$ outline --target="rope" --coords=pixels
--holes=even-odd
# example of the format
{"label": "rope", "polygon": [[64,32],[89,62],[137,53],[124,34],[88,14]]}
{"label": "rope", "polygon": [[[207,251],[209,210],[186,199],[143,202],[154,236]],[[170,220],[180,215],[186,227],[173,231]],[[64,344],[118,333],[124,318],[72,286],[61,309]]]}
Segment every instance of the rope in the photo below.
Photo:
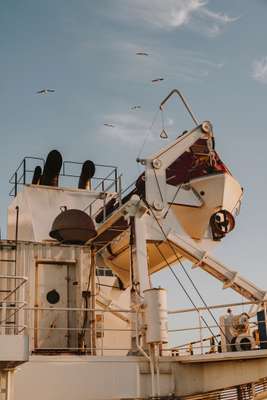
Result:
{"label": "rope", "polygon": [[158,109],[155,113],[150,126],[147,130],[147,132],[145,136],[142,144],[138,153],[137,158],[140,158],[140,156],[143,150],[145,145],[148,138],[148,136],[151,132],[152,128],[155,123],[158,116],[158,114],[160,110]]}
{"label": "rope", "polygon": [[[175,198],[177,195],[182,185],[183,184],[179,185],[171,202],[169,205],[169,206],[166,212],[163,217],[165,219]],[[162,202],[164,201],[160,187],[156,171],[154,168],[153,170],[157,185],[161,198]]]}
{"label": "rope", "polygon": [[208,312],[219,329],[220,331],[226,339],[228,342],[228,340],[225,334],[221,328],[213,314],[209,308],[206,302],[198,289],[190,276],[186,270],[183,264],[177,254],[175,249],[169,241],[167,236],[159,222],[154,213],[152,209],[145,199],[143,199],[143,200],[151,212],[166,240],[170,248],[174,254],[176,258],[190,282],[197,293]]}
{"label": "rope", "polygon": [[211,334],[216,340],[218,345],[219,345],[219,342],[218,342],[216,337],[207,323],[203,316],[200,315],[198,307],[196,305],[187,291],[171,266],[164,255],[161,251],[156,243],[154,243],[154,245],[158,251],[165,262],[168,266],[171,272],[177,281],[189,300],[193,306],[199,314],[201,319],[204,323],[207,328]]}
{"label": "rope", "polygon": [[176,191],[174,196],[172,200],[169,204],[169,206],[166,212],[163,217],[164,219],[166,218],[169,211],[176,197],[177,196],[182,185],[183,184],[180,184],[177,189],[177,191]]}

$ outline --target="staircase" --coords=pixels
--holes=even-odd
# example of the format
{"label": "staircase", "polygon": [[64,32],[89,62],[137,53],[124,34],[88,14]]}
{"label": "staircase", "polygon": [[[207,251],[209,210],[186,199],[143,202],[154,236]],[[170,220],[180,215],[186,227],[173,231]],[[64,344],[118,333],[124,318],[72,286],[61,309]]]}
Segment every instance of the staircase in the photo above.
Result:
{"label": "staircase", "polygon": [[12,380],[14,368],[28,360],[29,345],[26,330],[24,310],[25,304],[24,295],[27,278],[17,274],[17,267],[16,262],[17,248],[15,242],[0,242],[0,400],[12,400]]}

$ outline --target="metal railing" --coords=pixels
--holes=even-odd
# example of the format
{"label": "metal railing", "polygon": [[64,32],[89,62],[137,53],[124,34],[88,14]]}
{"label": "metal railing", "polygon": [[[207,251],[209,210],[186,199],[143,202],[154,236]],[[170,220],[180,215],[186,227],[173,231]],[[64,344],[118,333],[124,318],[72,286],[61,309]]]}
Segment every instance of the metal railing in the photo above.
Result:
{"label": "metal railing", "polygon": [[[101,183],[102,194],[101,199],[103,203],[94,213],[93,208],[94,204],[100,199],[93,200],[84,210],[85,211],[89,210],[89,215],[94,218],[97,215],[101,213],[103,214],[102,222],[106,221],[107,218],[110,217],[115,210],[121,207],[124,202],[123,199],[125,199],[133,190],[135,188],[136,180],[135,180],[129,185],[125,188],[122,189],[122,175],[118,175],[117,180],[116,189],[113,197],[108,199],[109,201],[114,200],[113,208],[112,211],[107,212],[107,208],[108,202],[107,202],[108,191],[110,191],[110,186],[106,191]],[[100,184],[95,188],[95,189],[99,188]]]}
{"label": "metal railing", "polygon": [[[19,165],[11,177],[10,176],[9,182],[12,186],[10,192],[9,191],[9,196],[16,196],[18,192],[18,187],[22,185],[24,185],[28,183],[29,175],[34,173],[34,168],[41,163],[41,166],[44,166],[45,161],[43,158],[35,157],[24,157],[24,158]],[[29,166],[30,162],[32,164]]]}
{"label": "metal railing", "polygon": [[[11,196],[16,196],[21,185],[31,184],[35,167],[39,165],[43,167],[46,161],[42,158],[36,157],[25,157],[21,162],[9,180],[11,187],[9,194]],[[118,167],[111,165],[95,164],[96,170],[96,175],[91,179],[92,189],[95,190],[100,190],[104,192],[110,191],[119,192],[119,184]],[[83,163],[65,160],[62,165],[62,171],[59,175],[63,184],[68,183],[78,186],[78,181]]]}
{"label": "metal railing", "polygon": [[[99,308],[57,307],[24,307],[25,319],[32,322],[27,327],[27,332],[33,338],[34,346],[30,351],[37,352],[72,352],[85,354],[104,355],[104,353],[115,352],[126,354],[131,350],[130,339],[132,333],[136,332],[136,328],[132,328],[130,324],[131,314],[136,314],[135,310],[112,308],[107,305],[106,308]],[[112,316],[124,326],[118,327],[115,323],[113,326],[105,326],[104,317],[107,313]],[[123,341],[129,345],[120,346],[114,345],[114,340],[113,335],[118,335],[119,332]],[[86,313],[88,318],[87,324],[84,327],[82,321]],[[82,345],[80,339],[82,335],[85,339]],[[56,320],[61,320],[61,324],[57,325]],[[67,318],[61,317],[62,313]],[[95,341],[92,337],[95,336]]]}
{"label": "metal railing", "polygon": [[8,293],[0,299],[0,335],[7,335],[22,334],[26,328],[24,316],[24,309],[26,305],[24,291],[25,284],[29,279],[23,276],[9,275],[0,275],[1,288],[0,293]]}
{"label": "metal railing", "polygon": [[[92,190],[101,192],[101,197],[93,200],[85,207],[84,211],[89,213],[90,217],[94,217],[101,212],[103,213],[103,223],[113,212],[107,212],[107,203],[111,200],[110,193],[114,193],[113,198],[115,201],[114,210],[120,207],[123,201],[123,197],[129,194],[134,187],[135,181],[122,190],[122,175],[118,173],[118,167],[111,165],[95,164],[96,170],[96,175],[91,180],[91,188]],[[39,165],[43,167],[45,163],[44,158],[34,157],[25,157],[21,162],[9,180],[11,187],[9,194],[9,196],[14,197],[16,196],[21,186],[31,184],[35,168],[35,167]],[[62,170],[59,176],[60,178],[60,185],[63,187],[69,187],[71,186],[78,187],[78,181],[83,163],[65,160],[62,165]],[[102,206],[98,204],[99,200],[102,201]]]}
{"label": "metal railing", "polygon": [[242,399],[243,400],[253,400],[262,399],[262,400],[267,398],[267,378],[263,378],[258,381],[232,387],[215,391],[200,394],[196,395],[182,397],[181,400],[238,400]]}
{"label": "metal railing", "polygon": [[[116,205],[114,203],[114,209],[120,207],[122,203],[122,197],[123,193],[122,188],[122,175],[116,176],[115,180],[110,179],[110,173],[100,181],[93,189],[98,190],[100,189],[101,193],[101,197],[94,200],[85,207],[83,211],[88,212],[90,216],[94,218],[97,215],[102,212],[103,214],[103,223],[107,217],[107,206],[108,202],[114,198]],[[102,201],[102,205],[94,210],[94,207],[99,200]],[[110,192],[115,194],[110,198]],[[108,182],[108,187],[105,186],[106,182]]]}
{"label": "metal railing", "polygon": [[[25,307],[25,303],[16,307],[19,309],[24,308],[24,312],[28,314],[27,319],[33,322],[26,328],[36,336],[42,332],[49,332],[50,337],[54,336],[56,338],[52,347],[46,346],[39,346],[37,342],[35,350],[50,350],[83,351],[89,353],[94,351],[100,354],[111,351],[129,351],[131,347],[119,347],[113,346],[113,341],[111,335],[107,338],[107,334],[127,333],[129,341],[132,335],[144,338],[145,328],[143,317],[144,310],[139,308],[138,310],[115,308],[107,304],[103,304],[103,308],[85,308],[69,307],[65,308],[59,307]],[[187,355],[203,355],[209,353],[219,353],[222,351],[220,343],[222,334],[219,324],[211,323],[204,325],[200,316],[208,310],[203,308],[195,314],[197,315],[196,324],[186,326],[181,324],[177,328],[177,320],[175,324],[171,323],[168,330],[169,338],[169,344],[162,346],[162,355],[180,356]],[[91,337],[90,342],[93,334],[99,339],[96,346],[86,346],[86,348],[78,346],[78,337],[81,331]],[[185,313],[197,311],[192,309],[181,309],[168,311],[169,316],[182,316],[182,321]],[[63,324],[58,323],[50,325],[49,320],[54,321],[54,316],[64,313],[68,315]],[[237,307],[244,306],[244,303],[233,303],[213,306],[214,309],[224,309],[230,305],[232,308]],[[104,316],[108,313],[116,317],[116,321],[125,322],[125,326],[121,326],[109,320],[106,322]],[[256,329],[259,324],[266,321],[256,321],[254,316],[249,323],[252,330]],[[262,344],[267,343],[267,341],[257,339],[254,350],[260,350]],[[82,327],[81,320],[87,312],[87,325]],[[37,322],[42,320],[47,319],[47,326],[41,325]],[[71,344],[65,340],[68,335],[72,335]],[[55,346],[55,342],[61,342],[66,345]],[[247,305],[256,303],[253,302],[246,302]],[[94,316],[91,315],[97,315],[97,323]],[[57,316],[58,320],[65,320]],[[69,323],[71,317],[74,322]],[[106,338],[110,343],[107,346]],[[24,325],[19,328],[24,329]],[[131,324],[134,319],[134,325]],[[31,313],[32,317],[28,317]],[[186,339],[190,336],[189,340]]]}
{"label": "metal railing", "polygon": [[[96,351],[102,354],[106,351],[117,350],[130,350],[130,348],[109,346],[105,347],[104,336],[108,333],[127,332],[130,338],[137,326],[131,326],[131,318],[125,317],[135,313],[135,320],[140,322],[138,328],[137,336],[144,337],[143,309],[138,310],[114,308],[108,304],[101,304],[101,308],[92,309],[82,307],[78,308],[42,307],[27,307],[25,300],[25,285],[27,278],[23,276],[0,274],[0,334],[19,334],[26,331],[33,331],[35,336],[37,332],[46,331],[55,336],[63,337],[72,334],[72,346],[62,339],[65,344],[63,348],[67,350],[82,351],[77,341],[81,329],[90,335],[95,335],[104,340],[98,342],[98,346],[87,347],[86,351]],[[221,352],[221,342],[222,333],[218,318],[222,314],[226,315],[226,311],[230,306],[234,315],[249,312],[246,308],[253,306],[259,307],[267,303],[267,300],[260,302],[248,301],[244,302],[228,303],[209,306],[209,311],[218,312],[215,316],[218,322],[217,324],[210,318],[206,307],[178,309],[168,310],[169,322],[168,332],[169,336],[169,344],[162,347],[162,355],[191,355]],[[35,322],[40,318],[40,313],[44,313],[49,323],[49,315],[64,313],[68,315],[65,319],[65,323],[60,323],[61,318],[57,324],[39,325]],[[127,326],[110,325],[103,317],[108,313],[125,322]],[[252,334],[261,325],[267,323],[256,318],[256,314],[249,321],[249,329]],[[267,347],[267,340],[255,338],[255,350]],[[101,268],[97,274],[111,276],[109,269]],[[81,321],[86,313],[88,313],[88,325],[82,327]],[[99,321],[93,325],[91,313],[98,314]],[[194,316],[192,325],[192,318],[186,320],[186,316],[191,314]],[[69,323],[71,317],[76,322]],[[53,344],[52,349],[57,349]]]}
{"label": "metal railing", "polygon": [[[251,307],[256,306],[256,310],[267,304],[267,300],[259,302],[249,301],[220,304],[207,307],[177,309],[168,311],[169,319],[169,329],[170,343],[178,343],[170,348],[164,347],[164,354],[170,354],[178,356],[187,355],[218,353],[222,352],[221,339],[225,334],[220,324],[218,316],[226,315],[229,308],[234,315],[245,313],[251,316],[249,320],[249,325],[250,337],[258,330],[260,324],[266,324],[267,321],[256,320],[256,312],[251,314]],[[254,350],[260,350],[267,347],[267,340],[260,340],[258,336],[254,338],[255,342]],[[188,324],[188,326],[185,325],[186,315],[194,316],[195,325]],[[210,315],[211,310],[213,312],[219,311],[218,315],[213,314],[214,320]],[[179,316],[182,323],[177,329]],[[226,348],[232,349],[231,344]],[[233,351],[236,351],[233,346]]]}

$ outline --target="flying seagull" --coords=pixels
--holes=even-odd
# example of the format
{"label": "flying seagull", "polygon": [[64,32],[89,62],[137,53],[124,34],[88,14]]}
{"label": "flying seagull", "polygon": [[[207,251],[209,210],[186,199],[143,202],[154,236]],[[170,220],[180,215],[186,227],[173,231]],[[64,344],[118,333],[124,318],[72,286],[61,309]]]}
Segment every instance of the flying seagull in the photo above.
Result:
{"label": "flying seagull", "polygon": [[145,52],[136,52],[136,55],[141,56],[149,56],[149,54]]}
{"label": "flying seagull", "polygon": [[136,106],[132,106],[131,109],[132,110],[142,109],[141,108],[141,106],[139,105],[134,105]]}
{"label": "flying seagull", "polygon": [[36,92],[36,94],[38,94],[45,95],[50,93],[54,93],[56,91],[53,89],[43,89]]}
{"label": "flying seagull", "polygon": [[154,83],[159,82],[164,80],[164,78],[157,78],[155,79],[154,79],[150,82]]}
{"label": "flying seagull", "polygon": [[116,126],[108,123],[104,123],[104,126],[113,128]]}

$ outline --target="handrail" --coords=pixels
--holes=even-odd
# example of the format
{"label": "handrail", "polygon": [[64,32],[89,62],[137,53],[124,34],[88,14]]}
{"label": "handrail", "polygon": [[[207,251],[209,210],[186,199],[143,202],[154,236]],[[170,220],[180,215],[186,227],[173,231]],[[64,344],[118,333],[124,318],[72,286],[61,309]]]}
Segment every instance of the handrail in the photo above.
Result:
{"label": "handrail", "polygon": [[[33,323],[32,315],[36,318],[39,313],[45,312],[45,315],[57,313],[66,313],[70,312],[81,313],[93,311],[102,315],[115,313],[120,314],[129,314],[129,320],[133,320],[130,316],[142,314],[146,311],[142,309],[137,310],[128,308],[122,309],[111,307],[107,308],[77,307],[48,307],[30,306],[23,302],[12,305],[10,301],[2,303],[1,311],[6,310],[6,318],[1,320],[0,324],[0,328],[8,330],[16,329],[17,333],[23,333],[27,328],[27,332],[50,332],[51,330],[60,337],[68,332],[72,332],[73,337],[76,341],[81,328],[79,325],[67,325],[63,322],[57,326],[44,325],[38,326]],[[201,354],[220,351],[220,345],[213,340],[222,335],[217,325],[199,326],[193,324],[190,326],[178,326],[173,324],[174,320],[172,320],[168,330],[170,337],[169,344],[163,347],[162,352],[166,354],[175,352],[179,352],[179,355],[188,354]],[[110,326],[101,322],[97,328],[97,332],[102,335],[106,332],[114,333],[121,332],[127,334],[135,333],[137,325]],[[29,326],[25,326],[23,317],[16,326],[10,326],[8,322],[17,312],[23,312],[27,320],[32,322]],[[97,345],[95,350],[103,351],[120,350],[125,350],[109,344],[103,342],[101,335],[101,345]],[[233,307],[248,306],[253,302],[247,302],[245,303],[238,302],[234,303],[217,304],[209,308],[225,308],[229,306]],[[194,309],[167,310],[169,317],[174,317],[190,311],[194,313]],[[262,322],[254,318],[249,321],[251,330],[247,330],[251,334]],[[60,349],[80,351],[82,349],[78,346],[71,346],[63,341],[63,345]],[[267,343],[263,338],[260,342],[256,342],[256,350],[261,351],[263,343]],[[144,326],[140,318],[140,324],[138,330],[141,338],[144,332]],[[92,334],[92,327],[89,325],[84,328],[85,332]],[[35,347],[35,350],[50,350],[42,345]],[[211,330],[212,328],[212,334],[207,337],[203,333]],[[51,346],[50,351],[57,350],[55,347]],[[188,341],[177,340],[184,338],[188,338]],[[207,309],[197,310],[204,313]],[[84,352],[91,351],[88,347]],[[64,322],[64,318],[58,320]],[[176,336],[181,334],[183,336]],[[51,344],[47,342],[48,346]]]}
{"label": "handrail", "polygon": [[[28,278],[24,276],[0,274],[0,280],[5,282],[6,281],[13,281],[13,288],[7,284],[8,294],[0,300],[0,335],[17,334],[21,334],[26,328],[25,324],[21,330],[20,320],[24,320],[24,316],[21,316],[26,305],[27,304],[21,296],[20,293],[21,288],[23,287],[28,280]],[[23,295],[24,298],[24,292]],[[19,300],[16,299],[19,298]]]}
{"label": "handrail", "polygon": [[267,303],[267,300],[264,300],[260,301],[247,301],[243,302],[227,303],[222,304],[214,305],[209,306],[208,308],[206,307],[190,308],[178,309],[170,310],[169,309],[168,314],[177,314],[191,312],[206,311],[209,309],[218,309],[222,308],[238,306],[253,305],[260,305],[266,303]]}
{"label": "handrail", "polygon": [[[43,166],[45,162],[44,158],[37,157],[33,157],[27,156],[22,160],[17,168],[10,178],[9,183],[13,185],[9,193],[10,196],[16,196],[17,194],[18,186],[28,184],[31,182],[27,182],[27,174],[35,172],[33,171],[35,170],[28,166],[29,161],[34,161],[37,166],[37,161],[41,162]],[[113,165],[95,164],[96,168],[107,169],[111,169],[111,170],[104,178],[100,176],[96,176],[91,179],[94,181],[101,181],[95,186],[98,187],[106,181],[108,182],[112,182],[112,185],[115,185],[115,191],[117,191],[118,169],[117,167]],[[66,170],[68,165],[77,165],[82,166],[83,164],[82,162],[78,162],[67,160],[63,160],[63,166],[62,171],[59,176],[64,178],[79,178],[80,174],[73,173],[75,174],[70,173]]]}

